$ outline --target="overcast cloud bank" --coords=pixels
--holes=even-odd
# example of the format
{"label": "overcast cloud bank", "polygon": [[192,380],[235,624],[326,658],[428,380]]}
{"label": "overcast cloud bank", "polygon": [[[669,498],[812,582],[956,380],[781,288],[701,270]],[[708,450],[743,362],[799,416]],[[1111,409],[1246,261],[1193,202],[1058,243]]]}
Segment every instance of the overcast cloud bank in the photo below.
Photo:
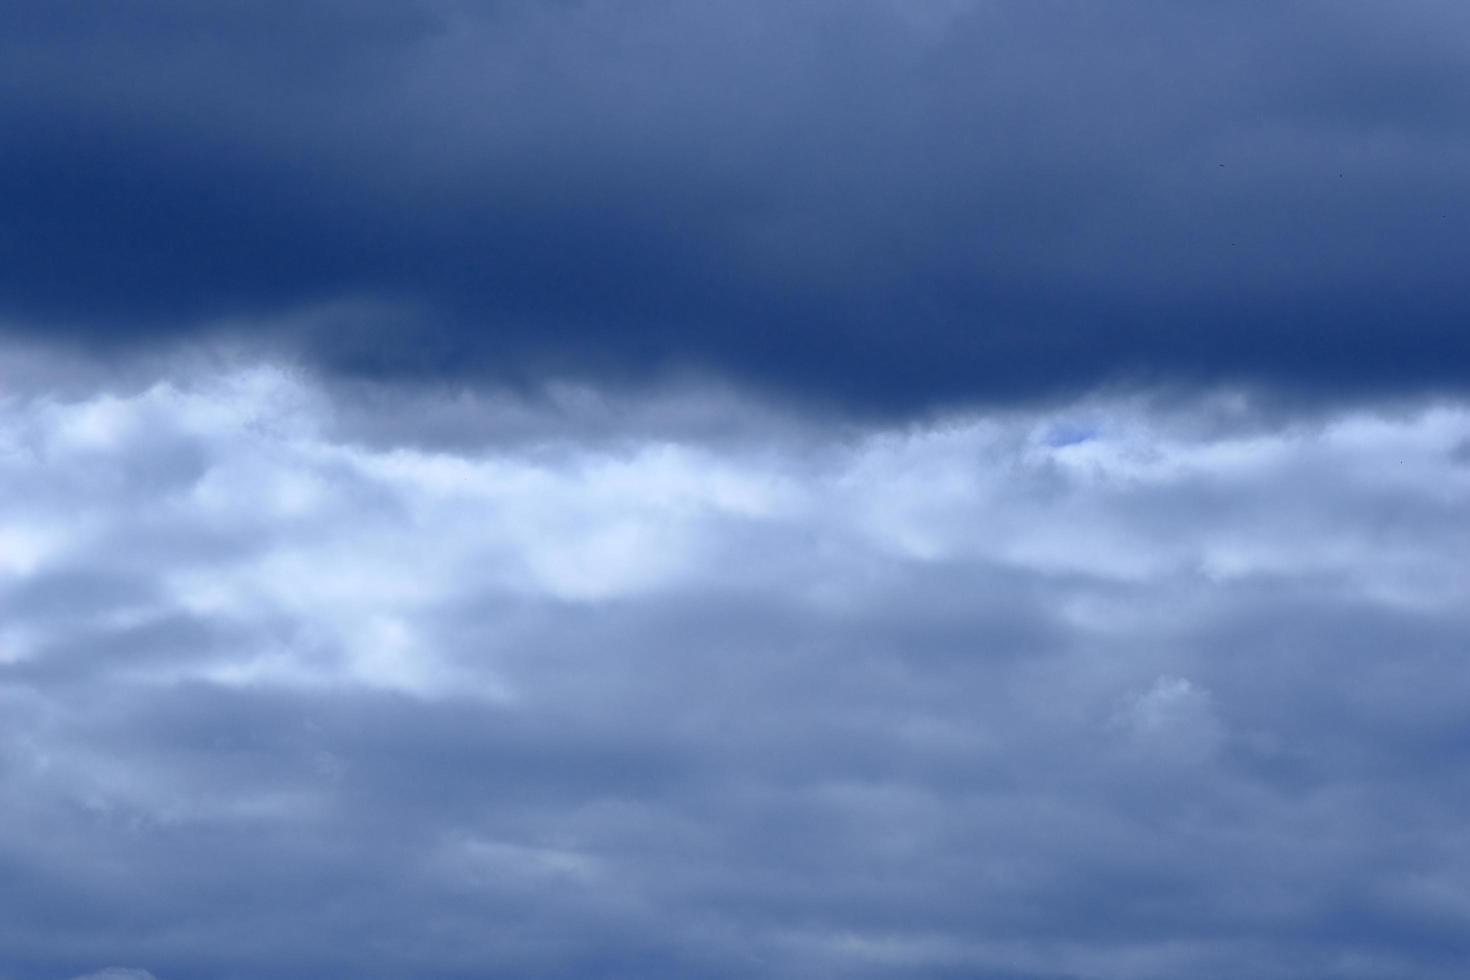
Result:
{"label": "overcast cloud bank", "polygon": [[[1188,977],[1451,977],[1466,958],[1467,631],[1470,627],[1470,407],[1451,402],[1262,427],[1225,396],[1167,410],[1126,398],[821,436],[754,404],[732,438],[673,436],[652,421],[617,438],[579,435],[566,404],[444,396],[451,410],[518,418],[511,434],[446,449],[424,394],[370,397],[267,364],[224,366],[111,393],[14,395],[0,404],[0,728],[3,732],[0,947],[14,976],[70,976],[111,960],[144,964],[163,980],[260,976]],[[689,406],[650,395],[643,406],[605,404],[602,414],[649,420]]]}
{"label": "overcast cloud bank", "polygon": [[0,980],[421,980],[669,978],[996,980],[1462,980],[1469,957],[1470,293],[1470,6],[1460,0],[1237,2],[1206,0],[5,0],[0,18]]}
{"label": "overcast cloud bank", "polygon": [[797,399],[869,414],[1074,394],[1101,383],[1262,383],[1296,400],[1337,402],[1430,389],[1464,396],[1470,371],[1470,298],[1462,284],[1470,232],[1470,17],[1459,0],[1218,4],[1204,0],[1085,2],[802,0],[684,3],[661,0],[263,0],[238,2],[11,0],[0,9],[0,188],[8,230],[0,240],[0,312],[13,332],[126,352],[206,332],[289,349],[325,369],[371,378],[460,378],[537,383],[549,373],[639,383],[675,370],[702,370]]}

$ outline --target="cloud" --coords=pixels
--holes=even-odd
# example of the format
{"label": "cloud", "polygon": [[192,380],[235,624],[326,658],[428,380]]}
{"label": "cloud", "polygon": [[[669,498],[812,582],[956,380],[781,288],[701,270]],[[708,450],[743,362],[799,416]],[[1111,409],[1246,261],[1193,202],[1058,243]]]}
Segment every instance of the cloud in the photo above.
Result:
{"label": "cloud", "polygon": [[273,364],[220,360],[117,383],[21,386],[0,405],[0,807],[0,966],[27,975],[74,975],[101,959],[145,963],[173,980],[253,976],[930,976],[1139,978],[1453,975],[1464,960],[1460,788],[1464,778],[1467,470],[1457,457],[1470,431],[1470,410],[1457,401],[1284,420],[1239,415],[1230,399],[1170,404],[1114,396],[1040,410],[954,414],[928,424],[830,429],[728,392],[695,390],[444,394],[341,382]]}
{"label": "cloud", "polygon": [[1466,247],[1464,10],[1438,0],[1377,6],[1311,2],[1280,7],[1142,3],[1095,8],[966,0],[923,7],[880,0],[684,5],[648,0],[616,4],[422,0],[191,5],[149,0],[122,17],[100,6],[12,2],[0,16],[5,85],[0,115],[11,149],[0,168],[10,230],[0,251],[0,305],[11,334],[137,352],[167,339],[225,335],[353,376],[537,383],[550,373],[602,384],[644,384],[687,369],[862,415],[1064,396],[1113,384],[1247,383],[1294,401],[1464,390],[1466,301],[1458,279]]}
{"label": "cloud", "polygon": [[1219,747],[1222,733],[1213,712],[1210,695],[1185,678],[1160,677],[1144,692],[1128,699],[1116,719],[1117,724],[1144,750],[1164,757],[1197,762],[1207,757]]}
{"label": "cloud", "polygon": [[979,0],[702,4],[415,0],[100,4],[18,0],[0,7],[0,580],[0,976],[64,978],[174,980],[485,977],[944,978],[1107,980],[1458,977],[1467,958],[1465,642],[1470,632],[1470,344],[1465,333],[1467,14],[1463,5],[1008,4]]}

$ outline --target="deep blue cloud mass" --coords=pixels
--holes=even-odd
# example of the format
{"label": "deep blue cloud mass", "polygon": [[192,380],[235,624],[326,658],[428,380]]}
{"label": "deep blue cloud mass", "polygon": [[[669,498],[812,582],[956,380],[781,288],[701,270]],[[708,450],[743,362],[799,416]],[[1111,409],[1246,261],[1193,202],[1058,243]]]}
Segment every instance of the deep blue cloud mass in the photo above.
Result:
{"label": "deep blue cloud mass", "polygon": [[1463,980],[1470,962],[1470,289],[1470,5],[1446,2],[996,2],[992,0],[0,0],[0,980],[663,980]]}
{"label": "deep blue cloud mass", "polygon": [[[331,369],[378,375],[488,375],[519,381],[549,372],[636,379],[686,367],[858,409],[888,410],[1059,393],[1110,381],[1258,382],[1300,396],[1462,388],[1470,363],[1463,267],[1470,252],[1470,15],[1457,3],[1034,3],[811,0],[796,3],[548,2],[69,2],[14,0],[0,9],[1,303],[13,330],[128,346],[212,328],[272,335]],[[351,314],[303,319],[290,313],[345,302]]]}

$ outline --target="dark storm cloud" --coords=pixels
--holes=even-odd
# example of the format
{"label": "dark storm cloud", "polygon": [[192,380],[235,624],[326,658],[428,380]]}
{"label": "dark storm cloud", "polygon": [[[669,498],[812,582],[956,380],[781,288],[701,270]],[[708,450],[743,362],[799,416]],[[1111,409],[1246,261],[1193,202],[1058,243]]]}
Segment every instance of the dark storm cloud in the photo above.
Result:
{"label": "dark storm cloud", "polygon": [[672,367],[709,371],[769,388],[875,408],[1037,395],[1118,379],[1165,383],[1242,379],[1309,396],[1461,386],[1470,362],[1461,271],[1470,247],[1470,23],[1461,4],[945,3],[816,0],[792,4],[330,2],[201,5],[158,1],[121,5],[17,1],[0,12],[0,119],[5,131],[0,301],[15,330],[137,347],[206,330],[254,334],[304,351],[331,369],[378,375],[637,378]]}

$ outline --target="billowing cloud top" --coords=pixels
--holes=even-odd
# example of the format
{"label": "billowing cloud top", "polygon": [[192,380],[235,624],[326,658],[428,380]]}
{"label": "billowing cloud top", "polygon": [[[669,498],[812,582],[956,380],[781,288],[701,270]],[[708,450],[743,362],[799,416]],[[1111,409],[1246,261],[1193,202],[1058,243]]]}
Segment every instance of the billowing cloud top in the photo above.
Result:
{"label": "billowing cloud top", "polygon": [[0,309],[13,331],[133,346],[158,336],[223,331],[286,344],[335,371],[527,379],[548,371],[628,381],[686,368],[870,412],[1051,394],[1113,381],[1256,383],[1296,398],[1463,387],[1470,364],[1463,268],[1470,251],[1470,14],[1461,2],[1235,4],[844,0],[721,3],[567,0],[331,0],[96,3],[14,0],[0,8],[0,197]]}
{"label": "billowing cloud top", "polygon": [[[1449,404],[1390,417],[1370,412],[1263,428],[1225,401],[1170,412],[1127,400],[844,435],[728,400],[719,410],[745,422],[721,438],[687,436],[690,395],[671,393],[636,407],[567,389],[554,406],[478,396],[433,403],[415,389],[332,387],[270,366],[224,365],[121,393],[16,395],[0,409],[0,849],[0,976],[66,978],[110,960],[145,964],[162,980],[246,977],[1061,977],[1103,980],[1457,977],[1467,955],[1465,649],[1470,629],[1470,409]],[[453,446],[401,422],[448,416],[477,441]],[[596,434],[594,417],[623,419],[616,436]]]}

